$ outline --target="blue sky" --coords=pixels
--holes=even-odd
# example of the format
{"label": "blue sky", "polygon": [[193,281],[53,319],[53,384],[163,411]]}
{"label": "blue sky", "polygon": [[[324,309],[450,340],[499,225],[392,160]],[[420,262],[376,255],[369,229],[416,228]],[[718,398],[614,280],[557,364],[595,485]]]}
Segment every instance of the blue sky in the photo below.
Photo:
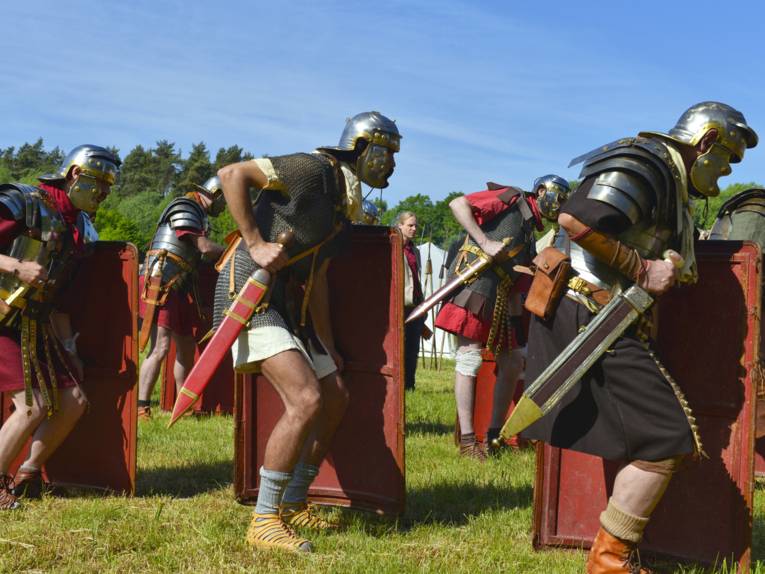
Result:
{"label": "blue sky", "polygon": [[[487,179],[528,188],[536,176],[551,172],[574,178],[578,170],[566,168],[570,159],[597,146],[641,130],[668,130],[686,106],[712,98],[737,106],[765,139],[765,82],[763,48],[765,4],[754,0],[736,3],[651,1],[529,2],[396,1],[380,2],[237,1],[195,2],[175,0],[83,1],[28,0],[2,3],[0,45],[0,147],[16,146],[43,136],[47,147],[69,148],[84,142],[117,146],[125,154],[136,145],[152,146],[159,138],[174,141],[186,155],[192,144],[203,140],[211,150],[237,143],[256,155],[288,153],[336,143],[347,116],[374,108],[396,120],[403,136],[397,170],[384,194],[390,205],[413,193],[427,193],[437,200],[454,190],[466,192],[482,189]],[[721,184],[765,180],[765,143],[749,152],[743,163]]]}

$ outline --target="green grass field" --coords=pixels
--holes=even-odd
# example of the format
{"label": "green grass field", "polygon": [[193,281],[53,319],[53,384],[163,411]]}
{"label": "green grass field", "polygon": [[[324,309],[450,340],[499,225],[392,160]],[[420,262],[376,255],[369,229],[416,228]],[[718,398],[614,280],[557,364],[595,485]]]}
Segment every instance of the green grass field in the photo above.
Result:
{"label": "green grass field", "polygon": [[[530,540],[534,459],[532,451],[508,452],[484,465],[457,457],[452,441],[454,406],[451,390],[452,371],[420,370],[417,391],[407,395],[407,511],[396,522],[363,513],[335,510],[344,527],[341,532],[311,537],[317,551],[311,555],[294,555],[275,552],[254,553],[243,543],[251,509],[236,503],[232,495],[233,425],[231,417],[186,418],[168,432],[166,413],[139,427],[138,482],[136,497],[73,496],[65,499],[46,495],[41,502],[31,502],[21,511],[3,513],[0,524],[0,572],[383,572],[568,573],[583,572],[585,553],[578,551],[533,551]],[[765,510],[760,491],[756,501],[754,556],[765,560]],[[662,572],[708,572],[702,567],[666,565]],[[733,571],[722,565],[710,571]],[[765,573],[759,562],[754,571]]]}

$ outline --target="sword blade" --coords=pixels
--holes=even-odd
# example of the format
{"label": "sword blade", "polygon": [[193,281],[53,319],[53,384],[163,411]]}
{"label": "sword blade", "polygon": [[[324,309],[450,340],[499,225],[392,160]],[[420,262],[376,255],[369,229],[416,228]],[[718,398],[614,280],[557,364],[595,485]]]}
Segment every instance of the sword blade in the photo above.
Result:
{"label": "sword blade", "polygon": [[449,295],[458,288],[468,282],[492,264],[492,259],[479,258],[456,276],[434,292],[411,312],[404,322],[409,323],[422,317],[433,307]]}
{"label": "sword blade", "polygon": [[186,379],[177,396],[168,428],[172,426],[180,417],[194,405],[206,387],[212,379],[217,369],[225,357],[266,293],[270,279],[270,275],[265,269],[259,269],[250,276],[228,310],[223,320]]}
{"label": "sword blade", "polygon": [[501,430],[501,436],[506,439],[519,433],[554,408],[581,378],[638,317],[648,309],[653,302],[653,298],[639,286],[633,285],[626,291],[613,298],[595,317],[580,334],[575,337],[561,353],[536,379],[525,392]]}

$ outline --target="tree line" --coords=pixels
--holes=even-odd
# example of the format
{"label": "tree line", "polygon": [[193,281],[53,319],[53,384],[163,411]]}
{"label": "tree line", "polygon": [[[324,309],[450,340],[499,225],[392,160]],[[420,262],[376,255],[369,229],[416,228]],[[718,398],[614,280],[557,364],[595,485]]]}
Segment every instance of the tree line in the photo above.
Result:
{"label": "tree line", "polygon": [[[160,140],[152,147],[135,146],[123,159],[120,178],[100,208],[94,221],[102,239],[132,241],[142,252],[146,250],[155,230],[157,221],[162,211],[173,198],[193,190],[195,184],[201,185],[222,166],[253,158],[252,154],[237,145],[219,148],[213,157],[204,142],[193,144],[186,158],[174,143],[167,140]],[[461,227],[452,216],[448,203],[462,192],[454,191],[441,200],[433,201],[428,195],[416,194],[405,198],[391,207],[382,197],[373,200],[380,212],[382,224],[393,225],[398,214],[405,211],[414,212],[417,216],[420,230],[416,243],[431,242],[445,248],[462,233]],[[0,149],[0,183],[17,181],[35,184],[37,176],[54,171],[63,159],[65,152],[57,147],[47,151],[42,138],[32,143]],[[718,197],[709,199],[708,203],[696,201],[694,216],[697,226],[702,229],[708,229],[723,202],[735,194],[751,187],[762,187],[754,183],[737,183],[727,186]],[[226,210],[218,218],[211,218],[212,238],[219,242],[236,226]],[[119,150],[110,148],[119,157]]]}

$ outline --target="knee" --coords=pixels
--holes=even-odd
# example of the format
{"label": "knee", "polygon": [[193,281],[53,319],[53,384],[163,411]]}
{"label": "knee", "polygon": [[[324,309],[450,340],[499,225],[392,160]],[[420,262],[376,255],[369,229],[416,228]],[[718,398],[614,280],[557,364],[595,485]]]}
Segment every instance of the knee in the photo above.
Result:
{"label": "knee", "polygon": [[462,375],[470,377],[476,377],[480,369],[482,362],[481,350],[476,347],[460,347],[456,353],[455,370]]}
{"label": "knee", "polygon": [[47,415],[47,408],[41,407],[38,401],[34,401],[32,406],[30,407],[26,405],[21,409],[17,411],[17,416],[26,420],[26,424],[35,427],[39,426],[45,419]]}
{"label": "knee", "polygon": [[158,340],[155,344],[152,350],[151,355],[155,358],[159,360],[164,360],[168,354],[170,346],[168,341]]}
{"label": "knee", "polygon": [[71,390],[71,400],[68,405],[72,413],[76,415],[78,418],[83,415],[87,408],[88,402],[86,397],[80,388],[76,387]]}
{"label": "knee", "polygon": [[308,422],[314,421],[318,417],[323,405],[322,396],[317,383],[308,387],[300,391],[293,402],[293,413]]}

